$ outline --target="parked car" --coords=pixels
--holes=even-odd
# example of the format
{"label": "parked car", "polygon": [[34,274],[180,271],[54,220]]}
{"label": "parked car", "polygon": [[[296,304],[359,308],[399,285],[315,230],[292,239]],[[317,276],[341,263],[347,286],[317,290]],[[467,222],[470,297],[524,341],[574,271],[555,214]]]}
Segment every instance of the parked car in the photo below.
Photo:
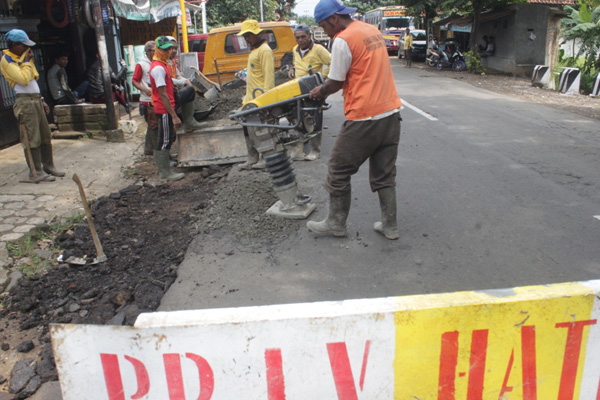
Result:
{"label": "parked car", "polygon": [[[204,68],[202,73],[217,83],[218,78],[215,66],[215,58],[219,73],[222,83],[232,80],[237,72],[247,67],[248,56],[251,50],[245,40],[242,36],[237,36],[241,29],[241,24],[213,29],[209,32],[206,47]],[[269,22],[259,23],[259,26],[264,30],[260,35],[266,39],[274,54],[275,63],[275,67],[278,68],[282,65],[282,59],[286,54],[291,52],[296,43],[293,31],[291,25],[287,22],[283,21],[281,22]]]}
{"label": "parked car", "polygon": [[[412,59],[426,59],[427,40],[427,36],[425,30],[415,29],[410,31],[410,33],[413,37],[413,42]],[[399,39],[398,45],[400,50],[398,53],[398,58],[402,58],[404,55],[404,39],[406,34],[406,30],[404,30],[401,35]]]}
{"label": "parked car", "polygon": [[[203,71],[205,56],[205,52],[208,36],[208,34],[193,34],[188,36],[188,52],[196,52],[198,56],[198,60],[199,70]],[[180,51],[183,51],[183,43],[180,39],[181,47]]]}

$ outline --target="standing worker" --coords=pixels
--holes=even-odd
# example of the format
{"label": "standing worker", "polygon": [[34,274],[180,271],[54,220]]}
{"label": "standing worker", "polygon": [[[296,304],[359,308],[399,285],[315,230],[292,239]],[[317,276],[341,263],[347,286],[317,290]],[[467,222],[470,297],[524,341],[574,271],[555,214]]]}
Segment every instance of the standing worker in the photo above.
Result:
{"label": "standing worker", "polygon": [[167,64],[167,68],[170,74],[174,85],[175,109],[181,116],[183,127],[185,132],[188,133],[202,128],[202,125],[195,120],[194,113],[194,102],[196,94],[195,89],[189,80],[185,78],[177,66],[176,59],[178,54],[177,51],[177,42],[175,38],[170,36],[166,36],[175,46],[172,51],[171,56]]}
{"label": "standing worker", "polygon": [[158,141],[154,153],[154,157],[160,173],[160,178],[168,180],[177,180],[184,177],[184,173],[177,173],[172,170],[170,164],[170,149],[172,144],[176,139],[176,128],[181,127],[181,121],[175,111],[175,103],[173,82],[167,68],[167,64],[175,45],[165,36],[159,36],[155,42],[155,53],[150,71],[150,80],[151,84],[152,100],[158,120]]}
{"label": "standing worker", "polygon": [[[247,20],[242,23],[241,30],[238,36],[243,36],[247,43],[252,49],[249,55],[247,67],[247,71],[246,94],[243,100],[243,105],[263,93],[258,88],[265,92],[271,89],[275,86],[274,68],[274,58],[272,50],[265,39],[259,36],[262,30],[256,20]],[[243,169],[261,169],[265,168],[265,164],[259,155],[253,144],[246,128],[244,126],[244,132],[248,154],[248,160],[240,167]]]}
{"label": "standing worker", "polygon": [[145,138],[144,155],[153,155],[154,151],[157,147],[158,135],[158,120],[152,104],[152,92],[149,74],[153,57],[155,52],[155,41],[149,41],[144,44],[144,49],[146,57],[141,59],[135,68],[132,78],[132,85],[140,91],[139,107],[140,115],[142,115],[147,123],[147,129]]}
{"label": "standing worker", "polygon": [[335,37],[332,48],[332,59],[329,77],[324,84],[311,90],[310,98],[321,99],[343,89],[345,121],[338,135],[328,162],[328,174],[325,187],[330,196],[329,213],[325,220],[319,222],[311,221],[307,223],[308,229],[319,234],[339,236],[347,236],[346,222],[351,203],[351,178],[365,161],[369,159],[369,175],[371,190],[378,193],[383,220],[374,224],[374,230],[389,239],[398,239],[395,184],[397,152],[400,134],[400,118],[399,111],[401,104],[396,89],[384,38],[376,28],[368,24],[353,20],[350,15],[357,9],[344,6],[339,0],[320,0],[313,13],[317,22],[331,38]]}
{"label": "standing worker", "polygon": [[[0,71],[16,94],[16,100],[13,110],[19,126],[21,137],[21,142],[25,152],[25,159],[30,168],[30,178],[36,175],[37,181],[55,181],[55,176],[62,177],[65,173],[57,170],[54,165],[53,159],[50,129],[46,117],[50,111],[48,106],[41,95],[38,83],[39,75],[33,61],[33,53],[30,47],[34,46],[35,42],[31,41],[23,30],[13,29],[6,34],[8,49],[3,51],[3,55],[0,64]],[[31,154],[31,161],[29,159],[27,146]],[[31,162],[35,170],[35,174],[30,164]]]}
{"label": "standing worker", "polygon": [[[298,78],[315,73],[322,73],[326,78],[328,70],[323,67],[331,65],[331,53],[321,45],[313,42],[310,29],[307,25],[301,24],[295,27],[294,33],[297,43],[293,50],[293,68],[289,69],[289,78]],[[310,141],[311,149],[309,154],[304,157],[305,160],[312,161],[320,158],[320,153],[323,119],[323,114],[321,109],[315,112],[315,127],[314,136]]]}
{"label": "standing worker", "polygon": [[410,69],[412,65],[412,57],[413,37],[408,27],[405,32],[404,41],[404,51],[405,55],[406,65]]}

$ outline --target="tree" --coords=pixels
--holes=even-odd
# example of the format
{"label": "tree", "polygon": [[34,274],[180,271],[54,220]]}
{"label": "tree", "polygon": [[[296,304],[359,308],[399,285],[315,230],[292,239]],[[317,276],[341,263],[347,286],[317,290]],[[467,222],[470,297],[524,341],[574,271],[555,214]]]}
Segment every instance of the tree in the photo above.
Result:
{"label": "tree", "polygon": [[583,0],[579,0],[579,9],[566,5],[565,10],[570,13],[569,17],[562,19],[562,30],[563,38],[569,40],[577,40],[581,45],[578,54],[574,57],[573,64],[575,64],[578,58],[583,56],[585,60],[581,69],[582,75],[591,75],[595,72],[600,72],[600,0],[591,1],[588,3]]}
{"label": "tree", "polygon": [[293,13],[292,11],[295,6],[296,6],[296,1],[294,0],[276,0],[277,6],[275,11],[278,12],[281,17],[281,20],[288,20],[293,19],[292,17]]}
{"label": "tree", "polygon": [[[247,19],[255,19],[260,21],[261,9],[259,0],[215,0],[206,2],[207,23],[209,29],[217,27],[230,25],[241,22]],[[274,20],[274,12],[277,8],[277,4],[276,0],[262,0],[263,6],[263,14],[266,21]]]}
{"label": "tree", "polygon": [[361,1],[354,0],[350,1],[344,2],[345,6],[357,8],[357,13],[364,15],[368,11],[381,7],[394,5],[398,5],[398,2],[393,0],[365,0]]}

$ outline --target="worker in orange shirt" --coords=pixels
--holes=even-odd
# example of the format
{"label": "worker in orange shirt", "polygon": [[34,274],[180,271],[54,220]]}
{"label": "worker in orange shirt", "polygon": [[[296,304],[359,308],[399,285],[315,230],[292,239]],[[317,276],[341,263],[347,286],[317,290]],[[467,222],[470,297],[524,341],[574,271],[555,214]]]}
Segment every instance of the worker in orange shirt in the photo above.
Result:
{"label": "worker in orange shirt", "polygon": [[310,221],[306,224],[310,231],[318,234],[338,236],[347,236],[346,223],[351,203],[351,178],[365,161],[369,160],[369,174],[371,190],[378,193],[381,209],[382,220],[374,224],[374,230],[391,240],[399,238],[396,216],[396,194],[395,189],[396,163],[400,131],[400,100],[398,96],[384,39],[381,33],[374,26],[350,18],[357,9],[347,7],[339,0],[320,0],[314,11],[315,20],[333,40],[330,71],[324,84],[310,91],[310,98],[321,99],[342,89],[344,100],[344,112],[346,120],[338,134],[329,159],[326,187],[330,197],[328,216],[322,222]]}

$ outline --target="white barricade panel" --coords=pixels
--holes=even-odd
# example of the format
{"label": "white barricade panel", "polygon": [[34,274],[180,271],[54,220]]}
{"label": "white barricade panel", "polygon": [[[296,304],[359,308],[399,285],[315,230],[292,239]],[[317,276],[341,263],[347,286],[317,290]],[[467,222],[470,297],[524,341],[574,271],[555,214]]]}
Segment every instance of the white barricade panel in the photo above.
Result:
{"label": "white barricade panel", "polygon": [[559,91],[565,94],[578,94],[580,89],[580,84],[581,74],[579,69],[575,68],[564,68],[564,70],[560,73],[558,91]]}
{"label": "white barricade panel", "polygon": [[589,96],[596,97],[600,96],[600,73],[599,73],[594,82],[594,84],[591,95]]}
{"label": "white barricade panel", "polygon": [[370,400],[375,399],[596,399],[600,375],[599,281],[592,281],[488,291],[288,305],[143,314],[134,327],[51,325],[51,334],[64,400],[187,399],[263,399],[267,400],[306,399]]}
{"label": "white barricade panel", "polygon": [[532,76],[532,85],[534,86],[547,88],[550,82],[551,72],[549,66],[541,65],[535,65]]}

